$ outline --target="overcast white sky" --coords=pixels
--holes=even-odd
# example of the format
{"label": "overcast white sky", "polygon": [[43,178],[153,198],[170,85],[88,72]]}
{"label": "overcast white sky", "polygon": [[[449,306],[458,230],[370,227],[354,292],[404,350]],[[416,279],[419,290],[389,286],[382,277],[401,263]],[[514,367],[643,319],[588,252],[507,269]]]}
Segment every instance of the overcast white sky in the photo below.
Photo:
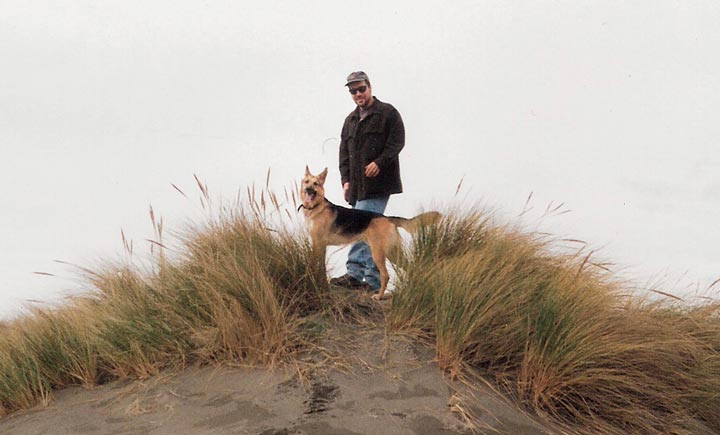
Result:
{"label": "overcast white sky", "polygon": [[[264,184],[268,167],[277,186],[290,185],[308,164],[314,169],[330,166],[331,197],[340,203],[337,148],[340,126],[353,104],[343,85],[347,73],[361,68],[370,75],[375,96],[396,106],[404,118],[408,138],[400,162],[406,193],[392,198],[387,213],[408,214],[433,204],[447,204],[461,178],[466,201],[484,203],[509,220],[520,213],[530,192],[536,217],[550,202],[572,212],[543,220],[541,229],[590,242],[603,256],[620,264],[640,285],[660,279],[678,293],[697,284],[706,287],[720,275],[720,151],[720,3],[713,1],[608,2],[604,1],[366,1],[354,6],[334,1],[303,2],[2,0],[0,7],[0,287],[0,316],[16,312],[22,301],[54,299],[77,287],[72,268],[54,263],[53,259],[93,267],[99,260],[120,258],[120,227],[142,252],[152,234],[147,211],[151,204],[173,229],[199,210],[195,194],[185,200],[170,184],[194,193],[193,173],[206,182],[215,196],[230,199],[249,183]],[[33,271],[54,273],[57,277],[37,275]]]}

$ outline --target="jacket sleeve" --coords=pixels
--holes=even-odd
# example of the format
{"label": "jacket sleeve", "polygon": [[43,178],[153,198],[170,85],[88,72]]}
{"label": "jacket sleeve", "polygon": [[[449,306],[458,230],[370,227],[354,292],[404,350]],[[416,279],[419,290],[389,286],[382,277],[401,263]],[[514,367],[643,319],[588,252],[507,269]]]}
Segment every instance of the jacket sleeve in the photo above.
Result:
{"label": "jacket sleeve", "polygon": [[341,139],[339,149],[339,169],[341,176],[341,186],[350,181],[349,153],[347,141],[347,122],[345,122],[342,129],[341,135]]}
{"label": "jacket sleeve", "polygon": [[405,132],[403,122],[399,112],[393,108],[387,117],[385,129],[386,129],[386,141],[382,152],[375,162],[381,169],[385,168],[387,163],[397,158],[405,143]]}

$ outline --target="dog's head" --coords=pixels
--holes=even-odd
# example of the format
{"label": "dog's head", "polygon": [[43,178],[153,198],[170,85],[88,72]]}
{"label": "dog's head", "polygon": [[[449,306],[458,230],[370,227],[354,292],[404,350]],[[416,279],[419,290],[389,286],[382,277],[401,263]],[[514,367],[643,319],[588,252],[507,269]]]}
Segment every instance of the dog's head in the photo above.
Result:
{"label": "dog's head", "polygon": [[311,174],[307,165],[305,169],[305,174],[302,180],[300,188],[300,196],[303,207],[310,209],[314,207],[324,200],[325,195],[324,192],[324,185],[328,171],[327,167],[318,175]]}

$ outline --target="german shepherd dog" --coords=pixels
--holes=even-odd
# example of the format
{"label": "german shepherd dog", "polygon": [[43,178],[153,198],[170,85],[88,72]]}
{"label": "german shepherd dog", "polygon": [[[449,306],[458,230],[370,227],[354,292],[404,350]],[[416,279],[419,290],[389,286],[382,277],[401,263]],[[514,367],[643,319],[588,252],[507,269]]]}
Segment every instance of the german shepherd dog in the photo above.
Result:
{"label": "german shepherd dog", "polygon": [[385,262],[386,258],[393,259],[401,247],[398,226],[410,232],[415,232],[419,227],[430,225],[439,221],[441,214],[437,212],[426,212],[410,219],[384,215],[372,212],[347,208],[333,204],[325,198],[324,185],[328,171],[327,167],[319,175],[312,175],[306,165],[305,173],[300,186],[301,205],[299,207],[303,212],[314,249],[324,256],[327,245],[343,245],[359,241],[367,243],[379,272],[381,285],[377,293],[372,296],[374,300],[381,300],[387,287],[389,276]]}

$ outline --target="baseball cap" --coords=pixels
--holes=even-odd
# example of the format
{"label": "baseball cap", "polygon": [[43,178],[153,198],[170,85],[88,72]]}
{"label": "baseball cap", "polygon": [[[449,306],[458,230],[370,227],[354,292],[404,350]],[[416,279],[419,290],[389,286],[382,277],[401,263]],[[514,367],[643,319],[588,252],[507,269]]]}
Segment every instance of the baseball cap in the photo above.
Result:
{"label": "baseball cap", "polygon": [[365,72],[361,71],[357,71],[349,74],[347,78],[347,82],[345,86],[349,86],[352,83],[356,82],[365,81],[369,82],[368,76],[367,76]]}

